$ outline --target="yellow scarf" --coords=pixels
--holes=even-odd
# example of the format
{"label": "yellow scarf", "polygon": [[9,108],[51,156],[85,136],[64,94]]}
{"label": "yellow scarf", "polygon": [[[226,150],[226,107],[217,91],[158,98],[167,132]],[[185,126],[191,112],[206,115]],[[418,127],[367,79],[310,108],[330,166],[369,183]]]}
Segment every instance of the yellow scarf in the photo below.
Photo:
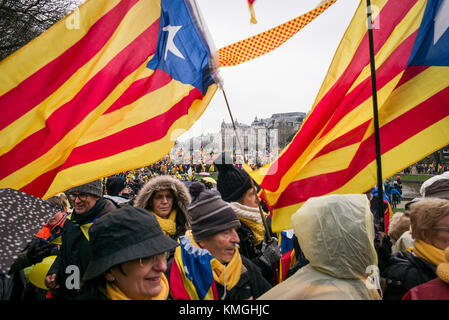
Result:
{"label": "yellow scarf", "polygon": [[256,246],[260,244],[263,241],[264,237],[264,228],[263,223],[259,223],[249,219],[244,218],[240,216],[237,217],[250,228],[254,236],[255,244]]}
{"label": "yellow scarf", "polygon": [[414,246],[413,251],[418,257],[422,258],[436,266],[440,264],[441,263],[445,262],[444,255],[444,251],[429,244],[421,240],[417,240],[414,242]]}
{"label": "yellow scarf", "polygon": [[[107,282],[105,292],[104,292],[106,296],[112,300],[132,300],[126,296],[120,288],[113,283],[111,282]],[[161,283],[161,291],[157,296],[144,299],[145,300],[166,300],[168,296],[169,292],[169,287],[168,282],[164,274],[162,274]]]}
{"label": "yellow scarf", "polygon": [[[214,280],[224,286],[226,282],[226,290],[230,290],[237,284],[240,279],[241,274],[242,270],[242,259],[237,247],[233,256],[233,257],[229,263],[225,266],[216,259],[215,258],[211,260],[211,264]],[[192,244],[199,248],[200,247],[193,237],[191,230],[188,230],[185,235],[191,240]]]}
{"label": "yellow scarf", "polygon": [[214,277],[214,280],[224,286],[226,285],[226,289],[230,290],[239,282],[241,274],[242,268],[242,261],[241,256],[237,247],[234,254],[234,255],[230,262],[225,266],[216,259],[211,260],[211,264]]}
{"label": "yellow scarf", "polygon": [[151,210],[152,213],[156,218],[159,223],[164,234],[170,237],[174,236],[176,232],[176,223],[175,221],[177,212],[174,208],[169,215],[168,218],[162,218],[152,211]]}
{"label": "yellow scarf", "polygon": [[444,252],[446,261],[438,265],[437,268],[436,272],[439,278],[446,283],[448,283],[449,285],[449,247],[447,248],[446,248]]}

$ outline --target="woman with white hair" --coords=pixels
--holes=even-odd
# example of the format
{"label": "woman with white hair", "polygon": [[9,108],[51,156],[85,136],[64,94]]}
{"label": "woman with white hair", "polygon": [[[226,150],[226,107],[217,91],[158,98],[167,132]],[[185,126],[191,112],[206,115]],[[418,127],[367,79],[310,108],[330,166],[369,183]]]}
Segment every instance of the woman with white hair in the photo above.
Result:
{"label": "woman with white hair", "polygon": [[407,291],[416,286],[436,278],[436,266],[444,261],[444,249],[449,246],[449,200],[434,198],[426,198],[418,202],[414,203],[410,207],[410,216],[412,235],[414,241],[412,252],[406,251],[401,251],[391,256],[384,269],[381,274],[386,280],[387,287],[384,293],[384,299],[389,300],[400,300]]}

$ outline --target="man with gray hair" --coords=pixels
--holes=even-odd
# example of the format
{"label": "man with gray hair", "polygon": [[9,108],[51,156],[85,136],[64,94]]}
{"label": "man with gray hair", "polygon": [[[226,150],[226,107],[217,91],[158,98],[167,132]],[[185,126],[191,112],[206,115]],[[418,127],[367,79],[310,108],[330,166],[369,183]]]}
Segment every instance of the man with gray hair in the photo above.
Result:
{"label": "man with gray hair", "polygon": [[102,180],[96,180],[80,186],[73,187],[67,191],[73,207],[73,212],[64,225],[62,237],[62,242],[59,253],[48,273],[45,279],[45,285],[50,289],[53,296],[57,299],[71,299],[75,297],[80,288],[80,281],[87,267],[91,258],[89,243],[89,236],[88,232],[91,225],[101,217],[117,209],[116,205],[110,200],[103,197]]}

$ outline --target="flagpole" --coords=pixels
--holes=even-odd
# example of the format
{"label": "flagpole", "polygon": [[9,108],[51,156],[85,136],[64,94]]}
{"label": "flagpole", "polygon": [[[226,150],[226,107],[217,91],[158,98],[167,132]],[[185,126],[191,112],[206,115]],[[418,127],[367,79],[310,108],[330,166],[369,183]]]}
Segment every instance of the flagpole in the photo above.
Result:
{"label": "flagpole", "polygon": [[375,149],[376,153],[377,173],[378,199],[378,213],[380,224],[381,231],[385,231],[384,216],[383,205],[384,207],[383,198],[383,182],[382,175],[381,152],[379,126],[378,112],[377,93],[376,76],[375,61],[374,49],[373,30],[372,15],[371,6],[371,1],[367,0],[367,14],[368,30],[369,44],[370,56],[371,78],[372,88],[373,110],[374,131],[375,135]]}
{"label": "flagpole", "polygon": [[[268,225],[266,221],[265,216],[262,209],[259,197],[257,195],[257,190],[255,186],[254,182],[252,178],[250,178],[251,183],[254,193],[255,193],[258,206],[260,215],[261,215],[262,220],[265,231],[265,238],[267,243],[271,242],[272,241],[271,234],[269,230]],[[231,120],[236,137],[243,156],[244,161],[248,166],[248,162],[243,149],[237,130],[231,110],[228,101],[224,88],[220,88],[223,93],[226,104]]]}

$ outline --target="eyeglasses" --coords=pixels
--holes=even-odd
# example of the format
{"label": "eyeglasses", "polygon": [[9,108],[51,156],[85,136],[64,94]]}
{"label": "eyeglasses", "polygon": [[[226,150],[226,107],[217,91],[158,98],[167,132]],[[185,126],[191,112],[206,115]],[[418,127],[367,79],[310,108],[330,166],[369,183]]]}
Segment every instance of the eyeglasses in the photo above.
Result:
{"label": "eyeglasses", "polygon": [[139,263],[141,267],[146,266],[150,264],[154,264],[161,260],[164,261],[166,261],[169,255],[169,253],[167,252],[165,252],[163,253],[148,257],[139,259]]}
{"label": "eyeglasses", "polygon": [[69,196],[72,201],[75,201],[77,197],[81,201],[85,201],[87,199],[88,195],[89,194],[83,193],[80,193],[76,194],[70,194]]}
{"label": "eyeglasses", "polygon": [[433,227],[432,229],[434,230],[445,231],[449,233],[449,227]]}

